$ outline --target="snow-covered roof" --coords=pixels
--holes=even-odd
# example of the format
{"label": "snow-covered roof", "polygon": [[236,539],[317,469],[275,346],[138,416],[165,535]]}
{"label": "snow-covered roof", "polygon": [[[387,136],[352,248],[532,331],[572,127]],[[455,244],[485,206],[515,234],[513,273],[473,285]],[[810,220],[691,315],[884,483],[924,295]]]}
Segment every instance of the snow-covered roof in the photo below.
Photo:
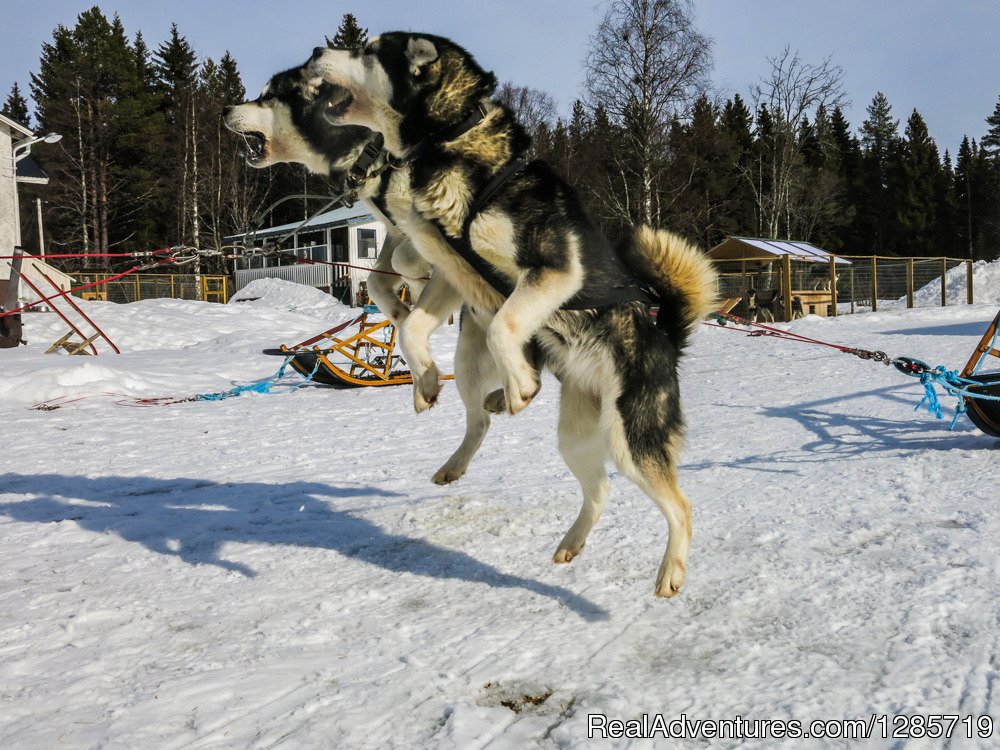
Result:
{"label": "snow-covered roof", "polygon": [[[283,235],[297,229],[299,233],[337,227],[352,224],[374,221],[374,217],[363,204],[359,202],[347,207],[342,207],[313,216],[303,225],[301,221],[260,229],[251,236],[260,239]],[[226,240],[242,239],[243,235],[228,236]]]}
{"label": "snow-covered roof", "polygon": [[[814,259],[818,262],[829,262],[832,254],[808,242],[799,241],[732,236],[728,238],[709,251],[708,256],[715,259],[731,259],[776,257],[788,255],[800,259]],[[847,260],[837,257],[836,262],[840,264],[850,264]]]}

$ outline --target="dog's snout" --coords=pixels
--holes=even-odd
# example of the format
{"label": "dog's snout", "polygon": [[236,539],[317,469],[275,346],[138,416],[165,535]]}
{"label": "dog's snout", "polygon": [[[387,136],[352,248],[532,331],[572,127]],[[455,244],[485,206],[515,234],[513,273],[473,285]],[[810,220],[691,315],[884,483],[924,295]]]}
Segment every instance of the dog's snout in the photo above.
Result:
{"label": "dog's snout", "polygon": [[317,60],[321,57],[324,52],[326,48],[318,46],[314,48],[312,56],[310,60],[311,62]]}
{"label": "dog's snout", "polygon": [[228,105],[223,107],[221,115],[224,118],[228,117],[229,114],[233,111],[234,107],[233,105]]}

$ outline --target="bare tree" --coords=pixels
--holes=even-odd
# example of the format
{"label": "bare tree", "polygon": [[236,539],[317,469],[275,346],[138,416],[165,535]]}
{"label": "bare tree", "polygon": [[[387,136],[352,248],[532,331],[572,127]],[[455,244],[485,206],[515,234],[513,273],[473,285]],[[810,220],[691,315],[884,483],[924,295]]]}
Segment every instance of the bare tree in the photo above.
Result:
{"label": "bare tree", "polygon": [[660,223],[663,207],[658,185],[667,165],[668,130],[672,118],[686,111],[695,99],[707,89],[711,66],[712,41],[694,28],[691,0],[612,0],[607,4],[605,14],[590,42],[590,48],[584,62],[586,100],[592,110],[602,109],[621,134],[622,142],[615,156],[606,198],[609,209],[619,214],[623,223],[641,222],[653,225]]}
{"label": "bare tree", "polygon": [[524,86],[518,86],[508,82],[504,82],[497,91],[496,98],[511,110],[520,124],[525,127],[530,135],[535,136],[541,126],[552,128],[556,119],[556,105],[552,96],[544,91]]}
{"label": "bare tree", "polygon": [[[818,64],[805,63],[798,53],[786,46],[780,54],[768,60],[772,70],[751,91],[758,115],[765,109],[771,119],[766,129],[758,127],[759,149],[757,164],[745,174],[753,189],[760,222],[760,231],[770,238],[805,230],[815,224],[815,217],[832,211],[830,205],[821,205],[824,193],[809,189],[807,176],[798,142],[798,132],[804,120],[822,106],[831,109],[846,103],[842,87],[844,72],[827,57]],[[835,195],[826,194],[832,201]]]}

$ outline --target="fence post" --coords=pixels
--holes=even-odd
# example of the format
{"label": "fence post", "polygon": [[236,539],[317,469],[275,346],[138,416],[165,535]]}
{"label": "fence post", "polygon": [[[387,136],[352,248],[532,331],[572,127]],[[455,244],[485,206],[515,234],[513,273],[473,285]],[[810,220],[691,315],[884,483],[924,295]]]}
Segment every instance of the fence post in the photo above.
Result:
{"label": "fence post", "polygon": [[784,321],[791,321],[792,317],[792,299],[791,292],[792,288],[791,273],[791,255],[784,255],[782,260],[783,266],[782,281],[782,292],[784,311]]}
{"label": "fence post", "polygon": [[967,304],[972,305],[974,302],[973,277],[973,262],[971,259],[966,261],[967,291]]}
{"label": "fence post", "polygon": [[139,278],[139,274],[137,274],[133,277],[134,279],[134,288],[135,292],[134,297],[134,301],[140,301],[141,297],[141,290]]}
{"label": "fence post", "polygon": [[877,297],[877,256],[873,255],[871,259],[871,271],[872,311],[876,312],[878,308]]}
{"label": "fence post", "polygon": [[946,277],[947,269],[947,258],[942,256],[941,261],[941,306],[943,307],[947,305]]}
{"label": "fence post", "polygon": [[830,262],[831,296],[831,308],[833,317],[838,317],[838,303],[837,299],[838,295],[837,282],[836,259],[836,255],[830,255]]}
{"label": "fence post", "polygon": [[912,309],[915,305],[914,298],[914,261],[913,257],[907,257],[907,274],[906,285],[907,307]]}

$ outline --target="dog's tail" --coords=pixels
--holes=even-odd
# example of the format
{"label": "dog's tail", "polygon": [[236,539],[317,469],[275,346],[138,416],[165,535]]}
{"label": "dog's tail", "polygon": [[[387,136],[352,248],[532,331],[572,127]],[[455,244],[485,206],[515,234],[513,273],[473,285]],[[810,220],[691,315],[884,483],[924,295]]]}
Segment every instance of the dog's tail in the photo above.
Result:
{"label": "dog's tail", "polygon": [[684,347],[692,330],[706,315],[714,310],[717,304],[718,279],[711,262],[701,250],[678,235],[642,225],[620,245],[619,254],[631,272],[653,288],[659,298],[659,311],[657,315],[657,326],[662,329],[678,348]]}

